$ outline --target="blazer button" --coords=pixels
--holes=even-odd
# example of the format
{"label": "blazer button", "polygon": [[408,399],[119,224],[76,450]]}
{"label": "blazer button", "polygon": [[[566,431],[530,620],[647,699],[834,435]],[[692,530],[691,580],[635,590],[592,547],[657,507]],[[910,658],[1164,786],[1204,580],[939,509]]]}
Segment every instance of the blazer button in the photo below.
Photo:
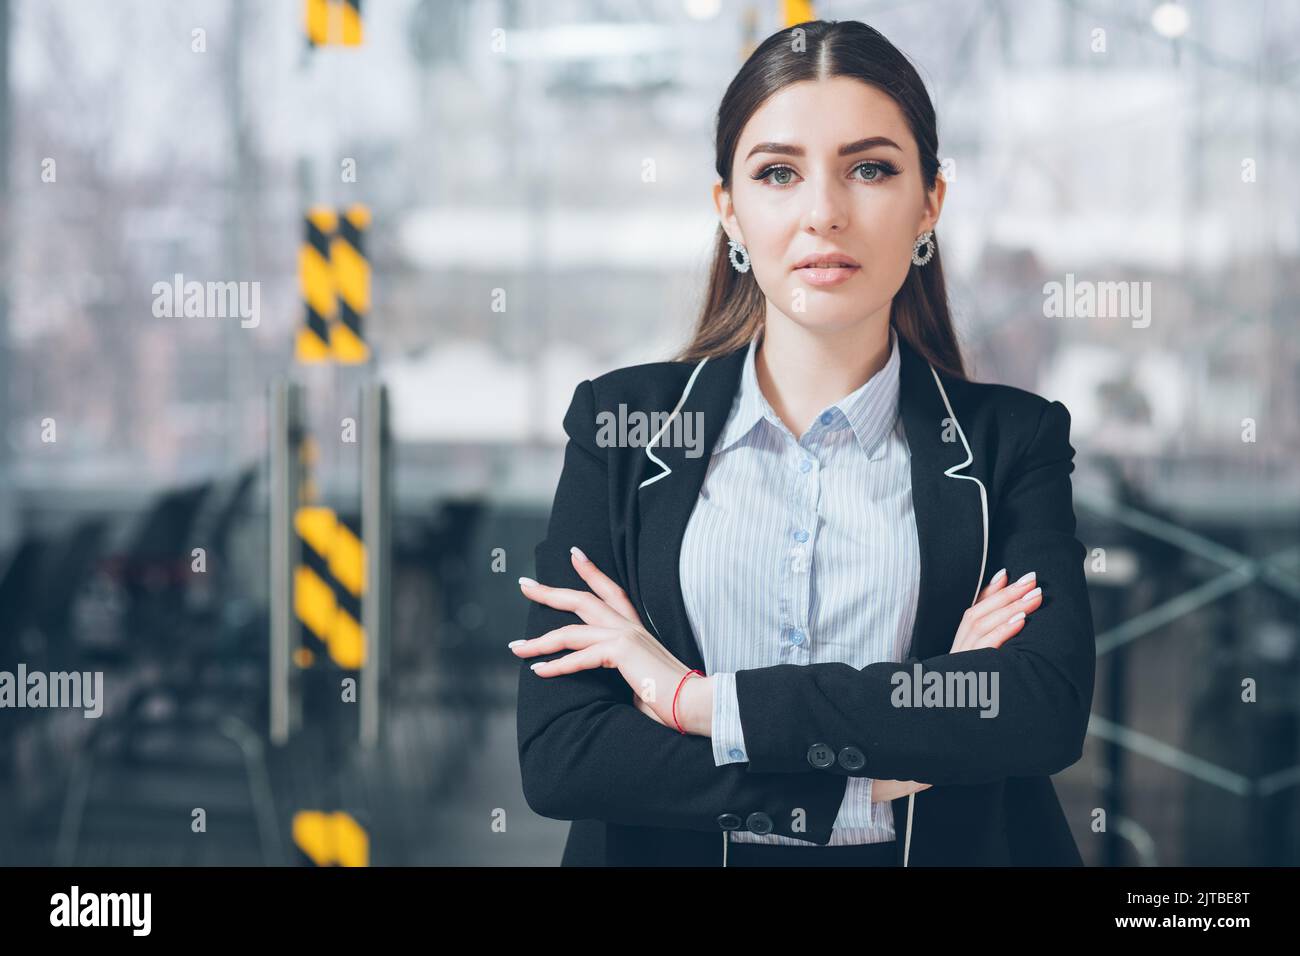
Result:
{"label": "blazer button", "polygon": [[865,756],[861,750],[853,746],[847,746],[839,751],[838,760],[839,764],[846,770],[853,771],[860,769],[865,765]]}
{"label": "blazer button", "polygon": [[742,819],[738,814],[727,812],[717,816],[717,822],[720,828],[724,830],[734,830],[740,828],[742,824]]}
{"label": "blazer button", "polygon": [[834,751],[826,743],[814,743],[807,752],[807,758],[811,765],[818,769],[825,769],[833,765],[835,761]]}
{"label": "blazer button", "polygon": [[773,821],[769,815],[761,811],[757,811],[747,816],[746,825],[750,831],[759,834],[769,834],[773,829]]}

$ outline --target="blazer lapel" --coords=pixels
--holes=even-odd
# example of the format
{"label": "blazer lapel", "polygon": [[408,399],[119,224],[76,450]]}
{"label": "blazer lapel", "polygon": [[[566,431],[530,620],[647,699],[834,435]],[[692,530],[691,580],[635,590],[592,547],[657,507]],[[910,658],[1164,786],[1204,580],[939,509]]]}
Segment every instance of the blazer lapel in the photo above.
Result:
{"label": "blazer lapel", "polygon": [[[672,442],[673,424],[670,420],[660,440],[642,450],[643,465],[632,512],[636,525],[628,536],[630,580],[637,593],[630,598],[647,612],[645,623],[663,644],[689,667],[704,670],[702,652],[690,626],[679,575],[680,552],[684,533],[704,481],[713,448],[720,436],[737,393],[747,345],[697,365],[680,398],[677,415],[696,416],[703,433],[698,457],[688,457],[686,447]],[[648,451],[663,463],[663,467],[650,458]]]}
{"label": "blazer lapel", "polygon": [[960,419],[928,361],[900,337],[900,411],[911,457],[912,493],[920,553],[919,600],[908,657],[923,658],[949,652],[961,614],[972,604],[982,584],[987,556],[987,493],[982,481],[968,473],[974,463]]}
{"label": "blazer lapel", "polygon": [[[948,652],[961,613],[970,605],[982,582],[987,551],[987,500],[983,483],[966,472],[972,463],[964,435],[928,362],[900,336],[900,413],[911,454],[912,490],[920,551],[920,592],[909,656],[919,658]],[[659,439],[640,451],[641,459],[635,505],[630,511],[626,545],[632,603],[643,611],[647,627],[686,665],[703,670],[703,657],[686,611],[679,573],[681,543],[708,468],[711,454],[728,417],[739,386],[746,346],[697,365],[679,397],[678,415],[696,415],[704,433],[699,456],[691,458],[682,443],[673,443],[674,430],[671,418]]]}

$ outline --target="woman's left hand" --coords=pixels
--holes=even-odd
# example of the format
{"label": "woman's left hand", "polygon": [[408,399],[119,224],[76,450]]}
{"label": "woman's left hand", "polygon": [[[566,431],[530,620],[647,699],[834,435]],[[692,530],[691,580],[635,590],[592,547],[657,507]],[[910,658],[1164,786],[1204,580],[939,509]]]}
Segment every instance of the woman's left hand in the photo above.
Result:
{"label": "woman's left hand", "polygon": [[[550,654],[567,648],[573,652],[560,658],[531,665],[535,673],[546,678],[598,667],[617,668],[633,692],[635,706],[657,722],[674,729],[673,698],[681,679],[690,669],[669,652],[643,627],[638,614],[623,590],[575,548],[570,558],[579,575],[592,588],[591,592],[551,587],[521,578],[521,587],[526,597],[548,606],[576,613],[585,623],[567,625],[530,640],[511,643],[511,650],[521,658]],[[712,717],[712,680],[696,675],[685,681],[677,698],[676,718],[687,733],[709,736]]]}

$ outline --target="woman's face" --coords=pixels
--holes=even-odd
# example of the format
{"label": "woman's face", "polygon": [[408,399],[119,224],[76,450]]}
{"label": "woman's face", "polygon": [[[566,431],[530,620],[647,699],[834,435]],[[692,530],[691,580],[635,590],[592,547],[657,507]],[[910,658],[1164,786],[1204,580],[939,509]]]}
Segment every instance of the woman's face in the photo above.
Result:
{"label": "woman's face", "polygon": [[[730,194],[715,184],[714,199],[728,237],[745,244],[756,280],[773,308],[804,327],[839,330],[870,319],[888,306],[906,278],[916,238],[937,222],[946,185],[940,176],[932,193],[924,188],[916,143],[896,102],[876,88],[848,76],[791,84],[769,98],[747,122],[734,155]],[[840,270],[796,268],[808,255],[839,252],[855,261],[859,267]]]}

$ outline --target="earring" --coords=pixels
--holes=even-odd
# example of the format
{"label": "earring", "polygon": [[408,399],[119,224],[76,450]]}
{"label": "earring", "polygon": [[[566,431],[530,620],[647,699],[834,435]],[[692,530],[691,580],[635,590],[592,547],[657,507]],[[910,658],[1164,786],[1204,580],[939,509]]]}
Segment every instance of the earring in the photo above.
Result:
{"label": "earring", "polygon": [[[749,257],[744,245],[734,240],[729,240],[729,244],[730,248],[729,253],[730,262],[736,270],[741,273],[745,273],[749,271],[750,267],[750,262]],[[738,261],[738,255],[743,257],[743,261]]]}
{"label": "earring", "polygon": [[[923,266],[930,261],[937,249],[936,245],[932,237],[933,235],[932,231],[926,230],[915,242],[912,257],[912,263],[918,266]],[[920,251],[923,246],[927,247],[925,254],[921,256]]]}

